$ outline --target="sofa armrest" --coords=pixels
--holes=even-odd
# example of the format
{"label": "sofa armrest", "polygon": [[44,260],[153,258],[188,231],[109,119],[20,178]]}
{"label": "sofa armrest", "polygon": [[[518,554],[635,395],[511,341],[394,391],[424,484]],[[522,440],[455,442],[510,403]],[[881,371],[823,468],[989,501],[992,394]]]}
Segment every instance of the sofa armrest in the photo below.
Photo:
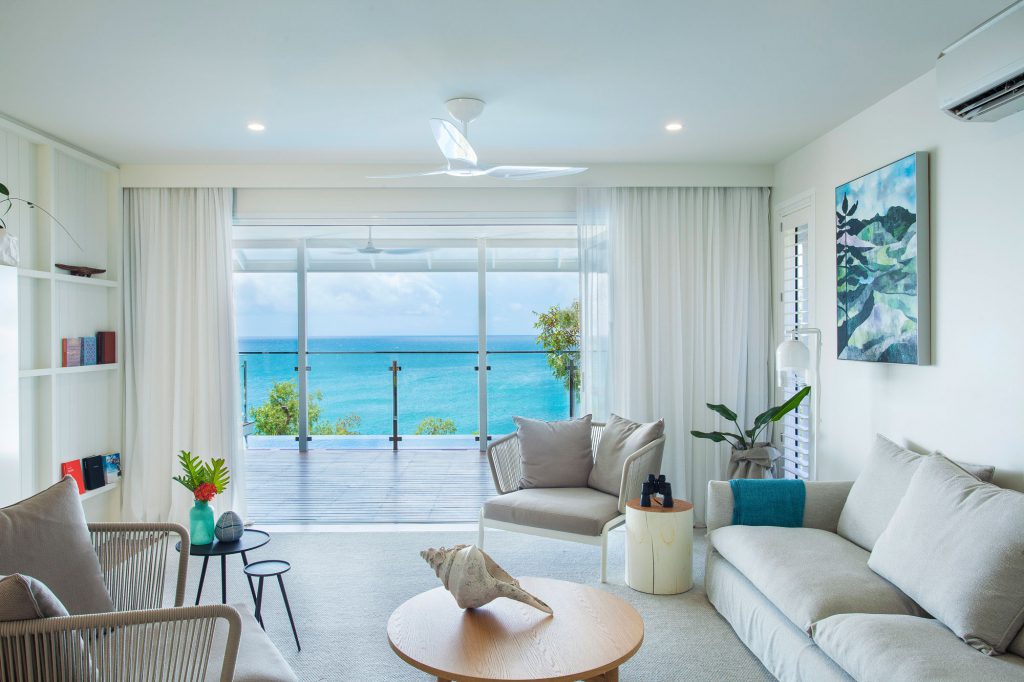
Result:
{"label": "sofa armrest", "polygon": [[33,678],[39,682],[56,682],[69,679],[85,679],[103,682],[118,680],[145,679],[157,682],[203,682],[216,645],[214,633],[218,621],[225,621],[227,629],[222,666],[217,677],[223,682],[232,682],[241,632],[241,620],[237,611],[228,605],[204,605],[47,618],[0,623],[0,650],[4,651],[4,671],[37,671]]}
{"label": "sofa armrest", "polygon": [[619,496],[619,512],[624,514],[626,505],[630,500],[640,496],[641,486],[650,474],[659,475],[661,470],[665,440],[666,437],[662,436],[633,453],[625,460],[621,478]]}
{"label": "sofa armrest", "polygon": [[[806,486],[806,498],[803,522],[803,527],[820,529],[835,532],[837,528],[838,520],[853,482],[849,481],[807,481]],[[710,481],[708,485],[706,515],[707,533],[711,533],[718,528],[732,525],[733,505],[733,497],[731,487],[728,481]]]}
{"label": "sofa armrest", "polygon": [[172,523],[127,522],[118,523],[88,523],[93,546],[101,565],[104,582],[117,611],[156,609],[163,606],[166,564],[169,545],[176,535],[182,546],[177,558],[174,606],[183,606],[190,545],[189,532],[181,525]]}
{"label": "sofa armrest", "polygon": [[487,447],[487,455],[494,484],[499,495],[507,494],[518,489],[522,473],[522,467],[519,442],[517,433],[511,433],[496,440]]}

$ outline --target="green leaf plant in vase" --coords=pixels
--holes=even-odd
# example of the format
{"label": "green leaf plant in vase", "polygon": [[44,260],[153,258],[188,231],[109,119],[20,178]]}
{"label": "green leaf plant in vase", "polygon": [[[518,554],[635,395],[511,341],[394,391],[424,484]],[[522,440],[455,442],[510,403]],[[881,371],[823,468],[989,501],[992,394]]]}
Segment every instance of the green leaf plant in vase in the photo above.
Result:
{"label": "green leaf plant in vase", "polygon": [[704,432],[693,430],[690,434],[698,438],[707,439],[717,443],[726,442],[730,443],[732,450],[727,474],[729,479],[742,478],[772,478],[771,468],[774,461],[781,455],[771,444],[770,439],[764,441],[760,440],[766,429],[797,408],[810,392],[811,388],[807,385],[782,404],[768,409],[756,417],[751,428],[743,430],[738,421],[738,416],[734,411],[722,404],[707,404],[708,408],[725,419],[735,424],[736,432],[722,431]]}
{"label": "green leaf plant in vase", "polygon": [[173,480],[177,481],[194,494],[194,505],[190,512],[190,540],[192,545],[207,545],[213,543],[215,526],[215,512],[210,503],[216,495],[224,492],[230,480],[228,470],[223,459],[212,459],[208,463],[186,451],[181,451],[178,458],[183,472],[182,476],[174,476]]}

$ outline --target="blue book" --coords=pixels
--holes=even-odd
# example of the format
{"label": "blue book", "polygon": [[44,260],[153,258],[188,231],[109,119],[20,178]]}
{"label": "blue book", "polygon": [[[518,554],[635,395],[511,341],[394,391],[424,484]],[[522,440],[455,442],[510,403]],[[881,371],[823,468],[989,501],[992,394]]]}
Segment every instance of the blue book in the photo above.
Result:
{"label": "blue book", "polygon": [[103,465],[106,483],[109,484],[121,476],[120,453],[103,454]]}
{"label": "blue book", "polygon": [[82,349],[81,352],[81,365],[97,365],[97,340],[95,336],[81,338]]}

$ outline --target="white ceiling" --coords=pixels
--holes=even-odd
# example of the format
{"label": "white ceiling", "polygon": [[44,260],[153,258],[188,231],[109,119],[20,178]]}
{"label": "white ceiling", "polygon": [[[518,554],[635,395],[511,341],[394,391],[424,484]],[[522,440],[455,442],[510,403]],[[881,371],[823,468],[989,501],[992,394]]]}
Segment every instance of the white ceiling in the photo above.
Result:
{"label": "white ceiling", "polygon": [[[120,163],[438,163],[426,119],[444,114],[444,99],[468,95],[484,98],[489,106],[469,135],[485,163],[772,163],[930,69],[939,50],[1006,5],[1010,0],[730,0],[504,0],[302,0],[148,0],[5,2],[0,30],[0,112]],[[244,128],[250,119],[265,122],[268,131],[255,136]],[[686,131],[671,135],[662,126],[681,119]]]}

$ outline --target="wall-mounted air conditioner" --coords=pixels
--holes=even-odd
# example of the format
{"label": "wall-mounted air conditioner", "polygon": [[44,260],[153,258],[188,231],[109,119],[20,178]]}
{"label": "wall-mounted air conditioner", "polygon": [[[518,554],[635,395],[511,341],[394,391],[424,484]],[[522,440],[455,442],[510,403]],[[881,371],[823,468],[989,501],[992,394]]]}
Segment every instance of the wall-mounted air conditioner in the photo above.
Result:
{"label": "wall-mounted air conditioner", "polygon": [[1024,110],[1024,0],[1018,1],[973,30],[941,52],[935,65],[940,107],[947,113],[961,120],[990,122]]}

